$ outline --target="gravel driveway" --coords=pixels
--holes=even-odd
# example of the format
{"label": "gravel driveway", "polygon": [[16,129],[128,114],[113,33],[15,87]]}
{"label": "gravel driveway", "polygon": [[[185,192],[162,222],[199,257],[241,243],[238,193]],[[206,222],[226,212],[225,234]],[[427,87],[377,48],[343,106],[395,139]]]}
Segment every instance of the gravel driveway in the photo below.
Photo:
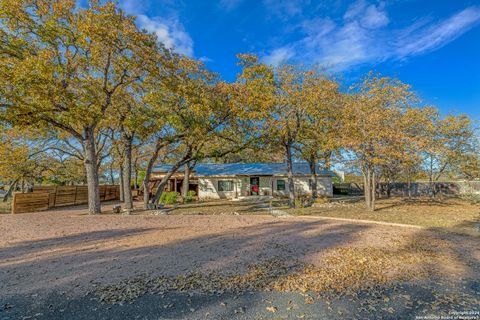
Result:
{"label": "gravel driveway", "polygon": [[478,237],[438,233],[424,229],[329,220],[317,220],[298,217],[278,218],[264,215],[246,216],[121,216],[111,215],[89,216],[82,210],[59,210],[50,212],[0,216],[0,319],[35,318],[81,319],[102,318],[176,319],[261,318],[361,318],[374,314],[379,318],[412,319],[419,315],[478,311],[480,286],[479,277],[480,254]]}

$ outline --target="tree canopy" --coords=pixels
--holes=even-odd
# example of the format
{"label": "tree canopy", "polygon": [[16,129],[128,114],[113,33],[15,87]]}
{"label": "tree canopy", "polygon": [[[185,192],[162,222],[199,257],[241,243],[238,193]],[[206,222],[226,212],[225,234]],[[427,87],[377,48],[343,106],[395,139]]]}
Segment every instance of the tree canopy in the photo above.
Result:
{"label": "tree canopy", "polygon": [[[158,201],[169,178],[183,167],[186,177],[198,162],[281,161],[287,162],[289,205],[293,207],[301,195],[296,192],[292,168],[295,161],[306,161],[310,165],[313,201],[317,196],[317,164],[328,170],[340,165],[350,165],[363,174],[367,209],[374,210],[378,181],[412,181],[421,174],[426,175],[432,184],[446,174],[452,173],[473,179],[480,177],[478,143],[471,119],[464,115],[442,115],[433,106],[423,106],[411,87],[397,79],[370,73],[348,89],[328,69],[314,65],[281,64],[275,67],[266,64],[253,54],[238,54],[238,64],[241,69],[235,81],[228,83],[198,60],[184,56],[164,47],[154,35],[138,28],[134,16],[128,16],[112,1],[90,1],[86,7],[78,7],[75,0],[58,1],[0,0],[0,178],[12,186],[21,181],[59,183],[88,183],[90,213],[100,213],[99,184],[101,179],[111,182],[119,181],[122,186],[122,197],[129,211],[133,208],[131,186],[138,187],[140,174],[143,178],[144,205],[148,207]],[[153,166],[160,161],[168,161],[174,164],[153,195],[150,182]]]}

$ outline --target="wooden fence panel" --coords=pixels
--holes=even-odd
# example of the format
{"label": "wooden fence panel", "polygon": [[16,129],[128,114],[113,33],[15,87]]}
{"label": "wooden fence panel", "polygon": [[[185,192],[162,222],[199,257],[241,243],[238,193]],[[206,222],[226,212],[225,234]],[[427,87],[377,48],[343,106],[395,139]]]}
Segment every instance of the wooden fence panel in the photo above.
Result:
{"label": "wooden fence panel", "polygon": [[57,189],[55,204],[55,207],[63,206],[74,205],[76,200],[76,191],[77,187],[75,186],[64,186],[62,187]]}
{"label": "wooden fence panel", "polygon": [[105,200],[105,196],[106,186],[102,185],[101,187],[100,185],[99,192],[100,200],[103,201]]}
{"label": "wooden fence panel", "polygon": [[55,207],[55,203],[57,190],[57,186],[36,186],[33,188],[33,192],[48,192],[49,194],[49,208],[51,208]]}
{"label": "wooden fence panel", "polygon": [[107,201],[110,200],[114,200],[118,197],[116,197],[117,193],[116,191],[118,187],[116,186],[106,186],[105,196],[105,200]]}
{"label": "wooden fence panel", "polygon": [[12,213],[21,213],[38,211],[49,210],[49,203],[50,193],[46,192],[34,192],[32,193],[15,193],[13,196],[12,209]]}
{"label": "wooden fence panel", "polygon": [[[18,193],[14,194],[17,200],[12,203],[12,213],[29,212],[41,211],[56,207],[84,204],[88,203],[88,190],[87,186],[82,185],[80,186],[35,186],[32,193]],[[119,185],[101,185],[99,188],[101,201],[115,200],[119,199],[120,193]]]}
{"label": "wooden fence panel", "polygon": [[41,192],[41,191],[45,192],[54,193],[56,192],[57,186],[34,186],[33,188],[34,192]]}
{"label": "wooden fence panel", "polygon": [[76,199],[75,204],[83,204],[88,203],[88,190],[87,186],[77,186],[76,195]]}

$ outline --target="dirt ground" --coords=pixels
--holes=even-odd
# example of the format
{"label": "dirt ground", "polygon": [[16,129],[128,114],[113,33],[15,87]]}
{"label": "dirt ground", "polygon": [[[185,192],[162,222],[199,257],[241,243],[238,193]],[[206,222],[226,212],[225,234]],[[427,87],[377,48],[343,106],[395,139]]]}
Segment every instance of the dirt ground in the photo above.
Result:
{"label": "dirt ground", "polygon": [[[472,292],[453,292],[470,308],[478,302],[480,261],[479,238],[465,235],[436,232],[427,228],[402,227],[299,217],[277,218],[258,211],[256,215],[239,215],[241,209],[247,211],[246,206],[234,204],[226,214],[182,215],[152,215],[148,212],[130,216],[107,214],[88,216],[83,208],[0,216],[0,319],[18,316],[31,298],[41,301],[58,295],[67,300],[82,299],[86,296],[100,303],[141,303],[146,295],[159,293],[163,300],[167,294],[231,294],[242,296],[248,293],[269,292],[273,295],[284,293],[302,297],[305,305],[297,310],[300,315],[307,312],[301,308],[310,308],[309,299],[325,302],[321,295],[355,295],[363,290],[370,293],[375,286],[389,287],[399,283],[422,283],[430,285],[446,281],[474,283]],[[275,302],[263,307],[259,317],[278,316]],[[450,293],[437,297],[438,303],[451,300]],[[189,310],[186,305],[178,305],[177,309]],[[395,314],[395,310],[385,309],[386,314]]]}

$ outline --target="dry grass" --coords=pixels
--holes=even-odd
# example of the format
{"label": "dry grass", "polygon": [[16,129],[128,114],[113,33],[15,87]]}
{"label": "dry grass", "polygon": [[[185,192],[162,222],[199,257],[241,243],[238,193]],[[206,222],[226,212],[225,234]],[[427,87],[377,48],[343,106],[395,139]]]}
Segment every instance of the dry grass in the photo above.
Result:
{"label": "dry grass", "polygon": [[378,221],[414,225],[432,228],[440,228],[452,231],[473,234],[478,234],[478,225],[480,222],[480,206],[472,204],[464,200],[451,198],[440,200],[432,200],[428,198],[421,198],[412,200],[397,198],[390,199],[382,199],[377,202],[377,211],[371,212],[365,209],[363,201],[352,203],[335,203],[319,204],[308,208],[286,209],[286,211],[293,215],[302,215],[317,216]]}

